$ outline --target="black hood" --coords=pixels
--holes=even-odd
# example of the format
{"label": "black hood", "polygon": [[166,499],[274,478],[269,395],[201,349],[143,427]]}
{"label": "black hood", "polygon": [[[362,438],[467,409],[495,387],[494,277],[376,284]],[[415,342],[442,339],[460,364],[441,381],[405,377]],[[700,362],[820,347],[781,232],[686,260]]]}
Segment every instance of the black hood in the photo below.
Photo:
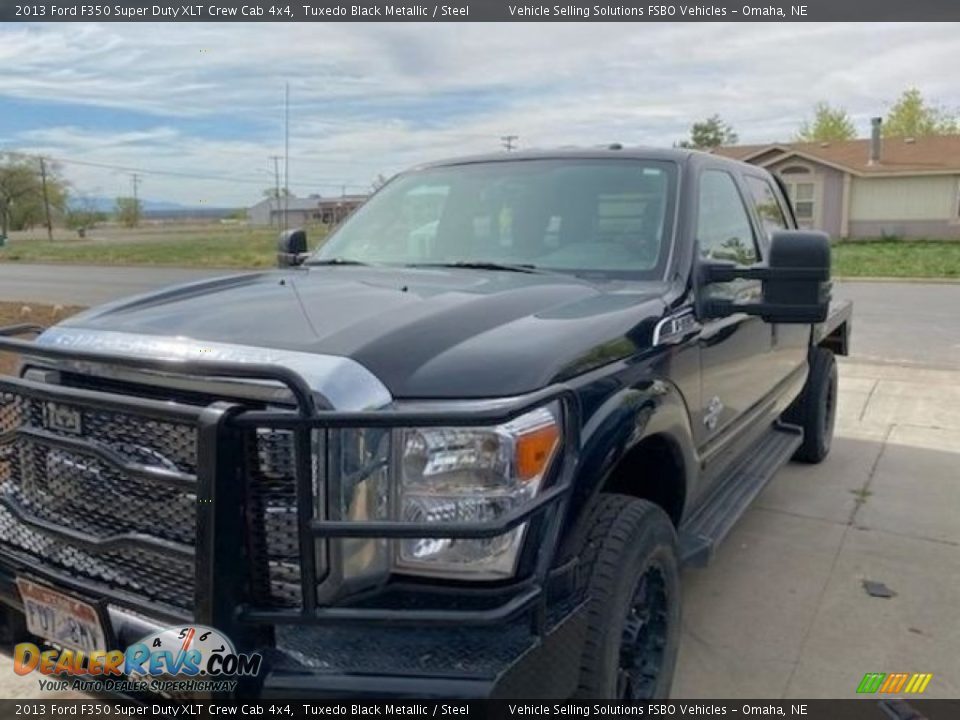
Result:
{"label": "black hood", "polygon": [[228,277],[177,287],[96,308],[66,321],[64,326],[196,339],[351,357],[379,377],[396,398],[495,397],[524,393],[629,355],[650,342],[653,324],[663,315],[662,286],[655,283],[611,286],[562,275],[456,269],[398,269],[340,266],[304,268]]}

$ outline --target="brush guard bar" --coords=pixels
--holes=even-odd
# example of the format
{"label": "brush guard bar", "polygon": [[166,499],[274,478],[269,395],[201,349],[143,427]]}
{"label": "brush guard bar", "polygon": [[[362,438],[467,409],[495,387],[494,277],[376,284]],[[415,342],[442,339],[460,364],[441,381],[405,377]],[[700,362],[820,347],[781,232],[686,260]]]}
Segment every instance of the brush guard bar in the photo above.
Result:
{"label": "brush guard bar", "polygon": [[[282,624],[494,625],[528,615],[532,634],[543,636],[547,629],[548,587],[572,588],[575,561],[554,568],[554,554],[566,512],[579,443],[579,409],[575,393],[567,386],[557,385],[510,399],[461,401],[436,409],[383,409],[354,412],[337,411],[296,372],[275,364],[146,358],[42,345],[13,336],[41,333],[45,328],[24,324],[0,328],[0,352],[16,353],[35,361],[75,361],[195,379],[237,379],[280,383],[289,390],[296,404],[288,410],[254,409],[239,403],[217,401],[203,406],[45,383],[14,377],[0,377],[0,390],[43,400],[195,424],[197,435],[196,474],[174,474],[126,463],[81,436],[68,441],[73,449],[96,456],[122,471],[195,488],[197,502],[195,548],[186,548],[155,538],[103,538],[41,522],[21,510],[16,518],[39,532],[58,534],[63,540],[95,551],[129,539],[149,545],[152,552],[191,557],[195,565],[194,610],[190,618],[175,609],[160,607],[124,590],[78,579],[74,575],[43,569],[42,574],[66,588],[91,593],[159,619],[192,620],[215,627],[237,639],[263,636],[258,627]],[[399,521],[348,521],[315,518],[310,432],[315,429],[423,426],[471,426],[503,423],[554,399],[562,404],[564,422],[561,452],[539,494],[529,504],[492,521],[465,523],[418,523]],[[451,597],[451,606],[414,609],[370,606],[371,592],[321,605],[317,597],[316,540],[324,538],[491,538],[536,519],[539,533],[528,535],[523,553],[531,552],[530,572],[508,584],[390,581],[383,587],[393,592],[428,592],[432,598]],[[250,602],[245,582],[246,564],[236,558],[247,528],[244,517],[242,437],[257,428],[291,431],[294,447],[294,466],[302,605],[292,609],[265,608]],[[463,598],[495,602],[480,609],[462,609]],[[19,564],[6,548],[0,548],[0,558]],[[16,512],[6,498],[0,498],[5,507]]]}

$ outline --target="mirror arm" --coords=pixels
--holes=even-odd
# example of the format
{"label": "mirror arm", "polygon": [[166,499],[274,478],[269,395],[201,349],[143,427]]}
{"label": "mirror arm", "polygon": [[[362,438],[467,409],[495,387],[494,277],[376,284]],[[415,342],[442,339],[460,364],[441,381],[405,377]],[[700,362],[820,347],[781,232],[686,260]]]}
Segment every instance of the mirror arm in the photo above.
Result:
{"label": "mirror arm", "polygon": [[277,261],[278,267],[294,267],[302,265],[310,256],[310,253],[287,253],[277,252]]}
{"label": "mirror arm", "polygon": [[773,268],[763,265],[744,267],[730,264],[704,263],[702,267],[702,275],[704,283],[729,282],[737,279],[772,280],[791,280],[826,281],[830,279],[829,269],[813,267],[799,267]]}
{"label": "mirror arm", "polygon": [[[738,313],[754,316],[762,316],[775,315],[780,318],[786,319],[792,317],[803,318],[809,315],[810,310],[808,306],[802,305],[758,302],[760,303],[740,303],[729,300],[717,299],[703,301],[702,308],[703,315],[707,318],[726,317]],[[830,283],[824,283],[820,289],[820,299],[823,304],[823,313],[817,322],[824,322],[828,313],[828,306],[832,298],[832,287]]]}

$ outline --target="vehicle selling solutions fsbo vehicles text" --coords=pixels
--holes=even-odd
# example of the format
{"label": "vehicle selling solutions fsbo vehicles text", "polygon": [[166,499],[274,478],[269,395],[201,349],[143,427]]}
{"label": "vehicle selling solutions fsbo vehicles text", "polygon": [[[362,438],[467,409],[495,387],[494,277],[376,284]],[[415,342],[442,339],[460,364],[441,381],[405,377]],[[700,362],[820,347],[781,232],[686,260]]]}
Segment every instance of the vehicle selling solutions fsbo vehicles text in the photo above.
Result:
{"label": "vehicle selling solutions fsbo vehicles text", "polygon": [[637,18],[648,17],[652,18],[675,17],[722,17],[727,15],[727,9],[710,5],[690,5],[652,4],[645,6],[636,6],[605,4],[597,4],[589,6],[573,5],[538,5],[526,4],[524,5],[508,5],[509,15],[521,18],[538,18],[545,17],[589,19],[594,18]]}
{"label": "vehicle selling solutions fsbo vehicles text", "polygon": [[[736,15],[747,17],[763,16],[780,17],[787,17],[786,11],[781,7],[772,5],[762,6],[745,5],[739,9],[729,9],[712,5],[658,4],[651,4],[644,6],[615,5],[611,4],[575,5],[512,4],[507,6],[510,15],[519,18],[545,18],[549,17],[589,19],[594,18],[707,18],[732,17]],[[790,5],[790,16],[806,17],[808,13],[807,5]]]}

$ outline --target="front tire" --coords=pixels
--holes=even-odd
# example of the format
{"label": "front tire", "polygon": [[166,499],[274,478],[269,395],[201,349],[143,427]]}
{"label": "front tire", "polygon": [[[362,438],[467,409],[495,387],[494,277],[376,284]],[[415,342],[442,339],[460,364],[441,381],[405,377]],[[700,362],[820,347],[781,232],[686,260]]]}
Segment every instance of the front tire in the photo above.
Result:
{"label": "front tire", "polygon": [[624,495],[600,494],[591,512],[585,540],[580,555],[581,571],[588,603],[587,632],[582,656],[578,698],[637,700],[668,697],[671,688],[679,644],[680,618],[679,574],[674,526],[662,509],[653,503]]}
{"label": "front tire", "polygon": [[810,366],[808,378],[802,392],[784,414],[783,418],[785,422],[801,426],[804,431],[804,440],[793,456],[794,460],[806,463],[815,464],[821,462],[830,451],[835,422],[837,399],[837,368],[834,354],[826,348],[815,347],[810,350]]}

